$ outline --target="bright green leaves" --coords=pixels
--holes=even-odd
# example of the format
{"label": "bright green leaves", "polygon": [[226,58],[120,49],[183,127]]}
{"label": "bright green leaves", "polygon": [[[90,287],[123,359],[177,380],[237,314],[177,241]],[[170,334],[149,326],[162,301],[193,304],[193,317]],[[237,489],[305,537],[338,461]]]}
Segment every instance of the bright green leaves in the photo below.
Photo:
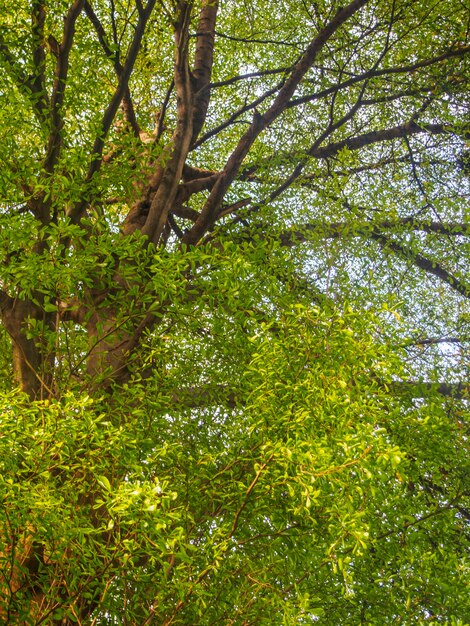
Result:
{"label": "bright green leaves", "polygon": [[[373,339],[379,323],[371,313],[356,314],[351,308],[322,310],[277,299],[275,290],[250,293],[253,304],[266,307],[263,320],[258,312],[245,320],[236,317],[240,290],[251,288],[236,281],[221,289],[224,316],[231,312],[230,333],[222,337],[219,316],[209,317],[216,298],[205,263],[219,273],[227,261],[236,275],[256,278],[255,268],[227,250],[192,264],[195,283],[212,305],[195,321],[183,297],[189,274],[183,272],[185,284],[168,296],[182,316],[162,335],[163,347],[149,340],[148,365],[156,368],[155,387],[134,382],[115,392],[109,401],[67,396],[60,402],[29,404],[21,397],[4,394],[0,431],[2,509],[0,518],[7,547],[0,560],[3,574],[11,572],[10,551],[14,537],[33,538],[38,564],[36,583],[48,590],[57,582],[76,592],[62,599],[56,609],[68,616],[94,598],[97,619],[128,619],[141,623],[150,615],[181,624],[227,621],[234,611],[238,622],[249,618],[260,624],[295,624],[302,620],[354,624],[362,610],[377,624],[398,612],[411,623],[419,623],[428,609],[450,620],[445,598],[458,589],[452,615],[458,620],[467,612],[463,591],[467,576],[462,548],[465,461],[458,419],[453,424],[442,401],[434,400],[414,406],[391,399],[386,384],[401,374],[401,364]],[[222,343],[228,352],[238,346],[237,359],[215,376],[217,360],[223,365]],[[183,352],[198,348],[198,360],[177,359],[176,345]],[[51,608],[57,597],[47,591],[45,601]],[[163,255],[156,261],[166,273]],[[458,547],[455,553],[444,548],[449,544]],[[28,604],[18,596],[23,611]],[[166,362],[166,373],[157,367]]]}

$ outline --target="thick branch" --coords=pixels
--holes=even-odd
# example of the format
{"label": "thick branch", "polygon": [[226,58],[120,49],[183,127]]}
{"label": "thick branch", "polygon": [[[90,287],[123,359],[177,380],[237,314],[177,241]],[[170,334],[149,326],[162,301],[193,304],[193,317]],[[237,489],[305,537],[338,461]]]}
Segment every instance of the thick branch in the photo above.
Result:
{"label": "thick branch", "polygon": [[43,320],[47,322],[47,316],[43,315],[40,307],[28,300],[13,299],[0,290],[0,314],[2,322],[12,341],[13,361],[13,368],[14,376],[21,389],[33,399],[38,398],[40,394],[46,390],[50,391],[49,386],[53,357],[45,345],[38,344],[35,338],[28,338],[25,332],[25,325],[29,319]]}
{"label": "thick branch", "polygon": [[192,74],[193,76],[193,89],[195,94],[194,98],[192,116],[193,134],[191,144],[195,141],[200,132],[205,121],[210,97],[210,89],[207,88],[210,82],[213,62],[214,40],[214,30],[217,16],[218,6],[218,0],[205,0],[199,16],[199,21],[194,65]]}
{"label": "thick branch", "polygon": [[[452,135],[461,134],[465,137],[470,130],[470,124],[464,126],[457,131],[454,126],[446,124],[436,124],[418,123],[412,120],[404,124],[389,128],[376,130],[339,141],[330,143],[325,146],[319,146],[316,140],[306,152],[294,152],[285,154],[281,162],[284,166],[289,160],[297,162],[307,155],[316,159],[327,159],[335,156],[343,149],[354,151],[376,144],[421,134],[439,135],[446,134]],[[247,166],[239,177],[244,180],[257,180],[254,176],[258,168],[257,166]],[[260,164],[272,166],[272,157],[263,160]],[[314,179],[316,175],[310,175],[304,179]],[[397,162],[393,159],[385,162]]]}
{"label": "thick branch", "polygon": [[263,116],[263,123],[265,127],[271,123],[287,106],[289,101],[300,82],[313,64],[317,55],[326,43],[332,36],[342,25],[368,2],[368,0],[353,0],[347,7],[339,9],[335,16],[315,38],[302,56],[299,62],[295,65],[293,70],[281,89],[273,104]]}
{"label": "thick branch", "polygon": [[192,195],[199,192],[204,190],[208,190],[212,189],[214,185],[217,181],[220,175],[216,173],[207,177],[201,178],[196,178],[190,181],[182,183],[179,188],[178,193],[179,203],[184,202]]}
{"label": "thick branch", "polygon": [[44,4],[44,0],[33,0],[32,5],[32,25],[33,47],[32,51],[34,70],[35,73],[32,79],[34,86],[34,92],[37,94],[44,94],[41,98],[47,106],[45,80],[45,67],[44,28],[46,13]]}
{"label": "thick branch", "polygon": [[456,134],[455,128],[449,125],[443,124],[419,124],[411,120],[410,122],[387,129],[372,131],[368,133],[336,142],[323,147],[313,148],[306,153],[311,157],[319,159],[333,156],[345,148],[351,150],[357,150],[367,146],[395,139],[407,137],[418,134],[429,134],[433,135],[446,134]]}
{"label": "thick branch", "polygon": [[62,130],[64,121],[61,109],[64,101],[69,65],[69,58],[75,32],[75,27],[76,21],[83,8],[84,0],[76,0],[70,8],[64,21],[64,28],[62,41],[59,47],[51,100],[51,129],[48,142],[47,155],[45,161],[45,168],[47,172],[52,172],[59,156],[62,143]]}
{"label": "thick branch", "polygon": [[10,297],[7,293],[2,290],[0,290],[0,317],[4,317],[2,316],[7,313],[12,307],[14,303],[14,299]]}
{"label": "thick branch", "polygon": [[193,134],[192,129],[192,93],[191,76],[188,60],[188,42],[191,11],[191,4],[187,2],[181,2],[178,20],[175,26],[175,49],[174,82],[177,99],[177,119],[176,128],[172,138],[171,153],[162,173],[158,188],[152,199],[148,213],[142,232],[152,243],[158,243],[167,220],[168,214],[173,205]]}

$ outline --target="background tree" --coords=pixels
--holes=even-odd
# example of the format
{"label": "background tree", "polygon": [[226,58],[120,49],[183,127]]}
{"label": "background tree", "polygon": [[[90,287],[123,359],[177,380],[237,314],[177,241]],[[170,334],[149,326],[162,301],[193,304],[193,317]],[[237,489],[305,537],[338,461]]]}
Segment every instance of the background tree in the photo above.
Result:
{"label": "background tree", "polygon": [[468,276],[469,9],[462,1],[355,0],[345,6],[333,1],[122,1],[3,0],[0,21],[1,171],[0,214],[1,412],[0,617],[5,624],[463,624],[469,613],[465,552],[468,541],[468,362],[470,282]]}

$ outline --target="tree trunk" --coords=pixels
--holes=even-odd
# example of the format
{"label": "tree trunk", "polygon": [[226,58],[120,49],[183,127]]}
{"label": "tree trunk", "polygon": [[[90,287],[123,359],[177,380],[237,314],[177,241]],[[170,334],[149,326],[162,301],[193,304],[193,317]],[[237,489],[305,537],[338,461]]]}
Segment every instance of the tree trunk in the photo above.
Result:
{"label": "tree trunk", "polygon": [[[54,360],[53,350],[48,349],[46,333],[55,330],[54,314],[46,313],[28,299],[23,300],[17,299],[10,299],[8,306],[3,311],[3,323],[12,340],[13,360],[13,367],[15,379],[22,391],[26,393],[32,400],[43,399],[51,395],[51,388]],[[27,326],[32,326],[31,330]]]}

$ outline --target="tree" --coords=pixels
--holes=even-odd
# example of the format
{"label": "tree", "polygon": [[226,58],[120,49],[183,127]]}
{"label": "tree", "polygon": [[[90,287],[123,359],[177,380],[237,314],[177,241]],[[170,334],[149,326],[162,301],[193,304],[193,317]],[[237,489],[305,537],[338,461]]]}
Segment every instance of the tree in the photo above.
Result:
{"label": "tree", "polygon": [[1,412],[0,617],[5,624],[462,624],[468,615],[466,547],[469,535],[468,434],[468,362],[470,281],[468,275],[469,9],[461,0],[430,4],[421,0],[286,1],[175,1],[21,0],[3,3],[0,20],[1,172],[0,218]]}

